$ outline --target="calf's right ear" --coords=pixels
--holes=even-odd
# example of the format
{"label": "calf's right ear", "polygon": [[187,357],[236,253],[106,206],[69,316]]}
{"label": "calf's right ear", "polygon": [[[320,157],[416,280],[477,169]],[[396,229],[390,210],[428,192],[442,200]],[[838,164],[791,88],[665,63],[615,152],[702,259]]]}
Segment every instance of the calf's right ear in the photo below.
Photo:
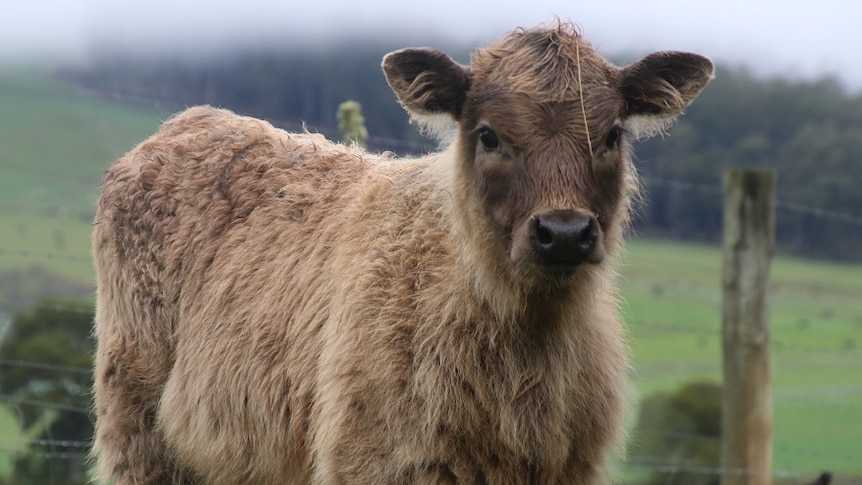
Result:
{"label": "calf's right ear", "polygon": [[402,105],[413,115],[451,114],[456,120],[460,117],[464,102],[471,83],[470,68],[457,63],[444,53],[430,48],[408,48],[389,53],[383,59],[382,66],[387,82],[395,93]]}

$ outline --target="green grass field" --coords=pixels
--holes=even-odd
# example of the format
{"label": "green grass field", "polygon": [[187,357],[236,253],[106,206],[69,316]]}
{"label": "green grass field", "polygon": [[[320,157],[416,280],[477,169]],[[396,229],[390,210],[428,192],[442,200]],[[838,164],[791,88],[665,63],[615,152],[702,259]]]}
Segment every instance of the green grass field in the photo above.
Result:
{"label": "green grass field", "polygon": [[[774,462],[776,470],[806,474],[822,469],[862,474],[862,456],[859,441],[862,436],[862,267],[789,259],[778,256],[773,263],[770,322],[774,409]],[[629,245],[622,292],[625,299],[622,309],[629,326],[634,360],[636,389],[641,395],[658,390],[670,390],[687,380],[705,378],[721,381],[721,254],[718,248],[638,240]]]}
{"label": "green grass field", "polygon": [[[91,290],[93,274],[89,253],[90,224],[102,172],[118,157],[154,131],[168,113],[119,105],[96,99],[37,75],[0,76],[0,225],[0,290],[9,288],[9,280],[17,277],[16,288],[27,286],[27,274],[39,274],[41,279],[68,282],[50,291],[81,285]],[[771,301],[771,342],[775,413],[775,469],[808,478],[823,470],[862,476],[862,304],[862,267],[780,258],[774,260]],[[720,253],[717,248],[637,239],[630,243],[622,275],[623,311],[630,330],[636,392],[641,396],[657,390],[670,390],[693,378],[720,379],[721,360],[720,319]],[[0,477],[20,434],[14,414],[0,408]],[[43,288],[31,290],[35,293],[51,293]]]}

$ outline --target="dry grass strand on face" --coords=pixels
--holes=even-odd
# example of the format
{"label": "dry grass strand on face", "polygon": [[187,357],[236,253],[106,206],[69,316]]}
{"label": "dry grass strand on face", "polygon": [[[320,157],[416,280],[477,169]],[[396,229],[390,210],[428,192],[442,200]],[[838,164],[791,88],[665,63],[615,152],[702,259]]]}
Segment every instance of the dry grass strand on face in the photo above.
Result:
{"label": "dry grass strand on face", "polygon": [[583,94],[583,85],[581,73],[580,52],[579,44],[576,44],[577,67],[578,75],[578,84],[581,104],[581,108],[588,145],[591,154],[593,151],[588,121],[586,111],[586,105]]}

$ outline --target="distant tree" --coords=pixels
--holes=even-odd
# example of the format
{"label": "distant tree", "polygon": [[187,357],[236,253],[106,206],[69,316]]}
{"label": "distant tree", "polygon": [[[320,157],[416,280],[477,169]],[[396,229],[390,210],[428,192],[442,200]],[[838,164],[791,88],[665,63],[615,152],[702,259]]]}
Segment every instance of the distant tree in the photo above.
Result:
{"label": "distant tree", "polygon": [[630,456],[630,460],[664,467],[646,483],[650,485],[662,485],[669,482],[667,466],[677,467],[679,471],[674,472],[673,483],[681,483],[689,485],[719,485],[720,478],[718,474],[703,473],[704,469],[720,467],[721,409],[721,386],[710,382],[696,381],[685,384],[673,393],[660,392],[649,395],[642,402],[637,425],[634,431]]}
{"label": "distant tree", "polygon": [[336,115],[338,123],[338,127],[344,141],[347,142],[352,142],[362,147],[367,146],[368,132],[365,126],[365,120],[362,114],[362,109],[359,102],[348,100],[340,104]]}
{"label": "distant tree", "polygon": [[17,413],[22,434],[29,440],[27,451],[15,459],[8,484],[46,483],[81,484],[86,483],[85,455],[87,450],[86,443],[92,438],[93,426],[89,411],[89,390],[92,382],[91,365],[94,346],[91,335],[94,312],[92,303],[49,301],[13,316],[10,326],[0,344],[0,403],[11,407]]}

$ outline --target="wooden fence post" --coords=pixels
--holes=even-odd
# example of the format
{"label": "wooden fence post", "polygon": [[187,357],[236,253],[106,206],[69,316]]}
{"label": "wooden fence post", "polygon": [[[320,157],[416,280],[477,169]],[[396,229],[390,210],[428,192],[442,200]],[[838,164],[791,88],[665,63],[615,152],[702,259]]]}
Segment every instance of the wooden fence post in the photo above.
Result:
{"label": "wooden fence post", "polygon": [[726,171],[724,178],[723,295],[723,369],[724,375],[722,421],[722,485],[772,485],[772,403],[769,355],[768,306],[769,275],[774,245],[775,216],[774,211],[775,172],[763,170],[733,170]]}

